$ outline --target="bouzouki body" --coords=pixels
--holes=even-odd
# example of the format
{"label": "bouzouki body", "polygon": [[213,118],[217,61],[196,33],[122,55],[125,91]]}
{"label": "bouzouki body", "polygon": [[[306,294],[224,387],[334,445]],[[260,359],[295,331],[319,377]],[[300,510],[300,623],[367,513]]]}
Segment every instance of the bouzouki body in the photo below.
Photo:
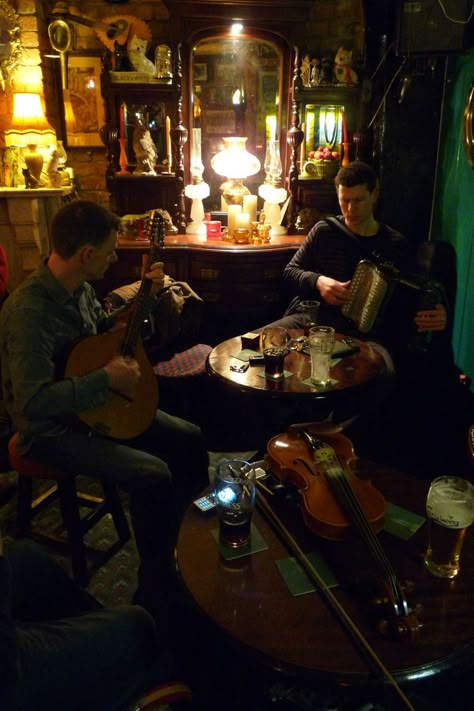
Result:
{"label": "bouzouki body", "polygon": [[[73,345],[67,359],[64,374],[65,378],[80,377],[103,367],[114,357],[118,355],[135,359],[139,365],[141,375],[132,398],[118,392],[109,390],[105,404],[97,408],[84,411],[78,414],[79,419],[96,432],[115,439],[131,439],[143,433],[154,419],[158,404],[158,385],[156,376],[144,348],[141,338],[141,330],[152,282],[144,276],[127,321],[117,325],[108,332],[83,338]],[[164,223],[159,213],[152,211],[147,228],[152,244],[145,271],[160,257],[164,242]]]}

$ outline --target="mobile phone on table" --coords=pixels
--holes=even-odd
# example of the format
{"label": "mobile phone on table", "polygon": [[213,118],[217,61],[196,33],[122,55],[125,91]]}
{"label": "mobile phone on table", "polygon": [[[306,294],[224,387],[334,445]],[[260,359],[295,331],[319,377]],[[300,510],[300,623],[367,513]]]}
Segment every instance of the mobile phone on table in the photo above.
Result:
{"label": "mobile phone on table", "polygon": [[193,501],[193,503],[202,513],[206,513],[213,510],[216,506],[215,498],[215,494],[212,492],[210,493]]}
{"label": "mobile phone on table", "polygon": [[263,355],[250,355],[249,358],[249,362],[250,366],[257,366],[264,365],[265,361]]}

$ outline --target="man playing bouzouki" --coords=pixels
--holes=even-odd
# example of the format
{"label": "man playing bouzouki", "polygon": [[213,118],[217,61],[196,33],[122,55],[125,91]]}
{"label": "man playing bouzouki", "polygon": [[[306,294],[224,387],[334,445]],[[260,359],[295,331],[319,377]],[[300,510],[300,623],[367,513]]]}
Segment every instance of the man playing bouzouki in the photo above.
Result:
{"label": "man playing bouzouki", "polygon": [[[51,230],[51,253],[31,276],[14,291],[4,304],[0,317],[0,349],[3,399],[14,428],[19,434],[19,450],[63,471],[113,481],[129,492],[131,518],[140,559],[139,584],[135,600],[144,604],[154,603],[153,613],[166,616],[166,603],[172,593],[173,577],[173,551],[181,515],[187,505],[208,483],[208,458],[199,427],[159,410],[145,431],[129,439],[111,439],[73,417],[104,405],[113,392],[126,401],[133,399],[142,378],[141,367],[133,355],[116,353],[99,367],[81,375],[58,379],[58,364],[77,340],[111,330],[115,317],[103,310],[89,281],[101,279],[109,265],[115,263],[119,217],[94,202],[75,200],[62,207],[53,219]],[[155,294],[162,288],[164,280],[163,262],[155,262],[143,277],[152,281],[151,294]],[[90,339],[92,363],[96,357],[94,339]]]}

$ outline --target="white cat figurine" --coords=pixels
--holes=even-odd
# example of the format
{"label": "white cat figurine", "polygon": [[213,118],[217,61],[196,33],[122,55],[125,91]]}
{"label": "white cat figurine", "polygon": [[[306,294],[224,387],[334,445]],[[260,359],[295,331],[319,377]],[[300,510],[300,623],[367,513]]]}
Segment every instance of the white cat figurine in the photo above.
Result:
{"label": "white cat figurine", "polygon": [[146,50],[148,42],[146,39],[141,39],[134,35],[130,41],[128,50],[129,58],[133,67],[136,71],[151,75],[155,75],[155,66],[153,62],[146,57]]}
{"label": "white cat figurine", "polygon": [[351,86],[358,83],[358,76],[356,72],[352,67],[352,51],[348,50],[343,47],[340,47],[334,59],[334,77],[337,84],[345,84]]}

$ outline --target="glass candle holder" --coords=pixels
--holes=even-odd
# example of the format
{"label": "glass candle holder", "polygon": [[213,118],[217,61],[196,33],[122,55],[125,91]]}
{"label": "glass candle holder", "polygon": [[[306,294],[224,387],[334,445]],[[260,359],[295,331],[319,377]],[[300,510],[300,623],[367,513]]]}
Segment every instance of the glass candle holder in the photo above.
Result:
{"label": "glass candle holder", "polygon": [[249,229],[245,228],[236,228],[233,232],[234,239],[237,244],[249,244],[249,237],[250,233]]}
{"label": "glass candle holder", "polygon": [[210,220],[206,221],[207,239],[221,239],[222,225],[221,221]]}

